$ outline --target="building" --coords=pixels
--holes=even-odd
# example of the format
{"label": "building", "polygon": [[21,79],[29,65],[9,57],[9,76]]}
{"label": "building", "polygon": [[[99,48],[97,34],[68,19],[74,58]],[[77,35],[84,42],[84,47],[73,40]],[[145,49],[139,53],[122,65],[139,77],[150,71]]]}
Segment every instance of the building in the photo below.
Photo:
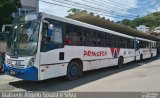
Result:
{"label": "building", "polygon": [[14,13],[14,17],[15,15],[19,16],[32,12],[34,12],[38,10],[38,0],[23,0],[19,1],[21,2],[21,7],[23,8],[18,8],[16,13]]}
{"label": "building", "polygon": [[154,33],[160,34],[160,26],[158,28],[157,26],[154,30]]}
{"label": "building", "polygon": [[146,32],[145,33],[149,32],[149,27],[147,27],[144,25],[138,25],[140,26],[136,27],[136,29],[142,32]]}

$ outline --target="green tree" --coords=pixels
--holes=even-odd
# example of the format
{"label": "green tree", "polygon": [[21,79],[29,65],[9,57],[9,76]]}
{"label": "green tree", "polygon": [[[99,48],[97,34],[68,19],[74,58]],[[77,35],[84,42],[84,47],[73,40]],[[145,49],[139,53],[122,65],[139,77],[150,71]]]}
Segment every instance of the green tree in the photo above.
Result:
{"label": "green tree", "polygon": [[70,13],[67,15],[71,15],[77,13],[81,11],[81,9],[73,8],[69,10],[68,11],[66,11]]}
{"label": "green tree", "polygon": [[21,5],[20,0],[0,0],[0,28],[1,28],[3,24],[11,24],[13,19],[12,15],[14,11],[15,13],[17,9],[17,8],[21,7]]}
{"label": "green tree", "polygon": [[130,25],[131,23],[132,22],[128,19],[124,19],[121,21],[119,22],[125,25]]}
{"label": "green tree", "polygon": [[152,13],[140,18],[141,17],[135,18],[137,19],[131,20],[125,19],[121,21],[118,21],[118,23],[122,23],[123,24],[134,28],[140,25],[144,25],[150,27],[151,29],[155,29],[153,28],[160,26],[160,12],[156,12]]}

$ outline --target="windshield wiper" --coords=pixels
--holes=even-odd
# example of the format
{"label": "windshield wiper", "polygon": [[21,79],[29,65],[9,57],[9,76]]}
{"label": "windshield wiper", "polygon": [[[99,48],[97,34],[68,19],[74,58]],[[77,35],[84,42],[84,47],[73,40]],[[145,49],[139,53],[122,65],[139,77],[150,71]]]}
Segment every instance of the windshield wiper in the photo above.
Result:
{"label": "windshield wiper", "polygon": [[36,30],[38,25],[36,24],[35,28],[34,28],[32,33],[28,40],[27,41],[28,44],[29,42],[31,39],[31,37],[32,39],[35,32],[35,30]]}

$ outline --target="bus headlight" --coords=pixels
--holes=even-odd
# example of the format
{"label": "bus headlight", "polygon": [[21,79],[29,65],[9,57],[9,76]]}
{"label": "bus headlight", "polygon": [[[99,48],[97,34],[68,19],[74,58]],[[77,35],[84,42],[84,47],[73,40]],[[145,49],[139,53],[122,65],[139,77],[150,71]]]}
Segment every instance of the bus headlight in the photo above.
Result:
{"label": "bus headlight", "polygon": [[29,67],[30,67],[34,65],[35,61],[35,57],[32,57],[29,61],[28,65],[26,66]]}

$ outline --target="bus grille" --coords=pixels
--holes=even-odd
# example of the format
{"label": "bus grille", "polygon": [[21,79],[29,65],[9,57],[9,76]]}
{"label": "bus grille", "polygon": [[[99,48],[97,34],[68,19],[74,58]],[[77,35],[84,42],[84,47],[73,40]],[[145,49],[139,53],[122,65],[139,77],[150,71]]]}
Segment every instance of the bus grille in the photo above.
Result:
{"label": "bus grille", "polygon": [[9,67],[20,69],[24,69],[25,67],[25,65],[9,65]]}

